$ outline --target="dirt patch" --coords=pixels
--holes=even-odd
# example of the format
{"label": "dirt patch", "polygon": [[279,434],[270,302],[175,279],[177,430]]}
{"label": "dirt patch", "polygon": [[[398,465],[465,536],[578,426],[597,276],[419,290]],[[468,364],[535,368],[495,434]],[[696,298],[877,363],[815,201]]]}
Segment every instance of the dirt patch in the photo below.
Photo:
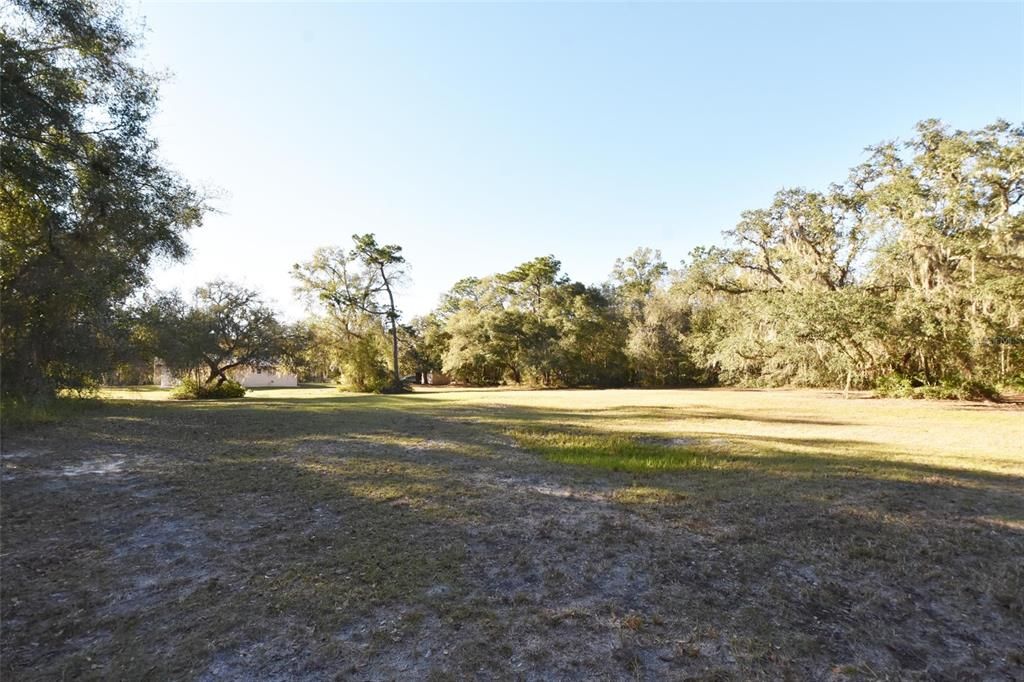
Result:
{"label": "dirt patch", "polygon": [[104,459],[84,461],[73,465],[64,466],[59,473],[64,476],[102,475],[117,474],[123,471],[125,464],[125,459],[123,455],[113,455]]}

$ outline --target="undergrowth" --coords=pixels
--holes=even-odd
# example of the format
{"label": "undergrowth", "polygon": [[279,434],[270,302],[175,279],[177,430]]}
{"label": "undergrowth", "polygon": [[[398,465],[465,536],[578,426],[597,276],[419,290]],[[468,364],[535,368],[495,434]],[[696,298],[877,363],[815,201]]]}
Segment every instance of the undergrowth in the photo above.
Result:
{"label": "undergrowth", "polygon": [[192,378],[186,378],[171,392],[169,398],[177,400],[218,399],[234,399],[244,397],[247,389],[237,382],[228,380],[218,384],[209,384],[200,382]]}
{"label": "undergrowth", "polygon": [[943,379],[936,383],[925,383],[900,374],[889,374],[878,379],[874,390],[876,397],[949,400],[982,401],[998,401],[1000,397],[999,391],[991,385],[979,381],[964,379]]}

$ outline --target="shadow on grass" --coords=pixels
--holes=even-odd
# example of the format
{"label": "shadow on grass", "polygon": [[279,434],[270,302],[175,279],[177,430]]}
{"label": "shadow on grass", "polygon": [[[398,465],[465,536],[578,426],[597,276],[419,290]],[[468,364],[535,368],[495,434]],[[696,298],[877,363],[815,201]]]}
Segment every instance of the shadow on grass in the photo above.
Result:
{"label": "shadow on grass", "polygon": [[[1019,589],[1024,495],[1020,476],[911,461],[912,455],[858,440],[702,433],[677,445],[645,441],[644,431],[609,431],[601,423],[618,420],[739,419],[734,411],[699,408],[625,408],[586,411],[470,405],[452,399],[343,394],[295,399],[270,397],[229,403],[112,402],[101,409],[18,435],[19,445],[50,448],[52,457],[17,460],[20,474],[5,485],[5,583],[4,617],[22,625],[4,632],[6,671],[107,676],[197,676],[217,656],[259,640],[306,657],[284,669],[242,667],[240,677],[330,676],[339,660],[360,660],[345,626],[370,613],[429,613],[444,643],[473,631],[488,645],[520,646],[508,633],[517,630],[544,644],[575,626],[564,622],[555,633],[541,629],[537,616],[565,609],[592,610],[585,637],[622,641],[631,635],[606,629],[609,614],[650,613],[651,635],[675,641],[706,625],[722,631],[748,676],[773,677],[789,656],[795,676],[858,657],[858,647],[870,647],[883,672],[919,666],[920,642],[940,642],[934,660],[954,665],[967,646],[1003,662],[1024,616]],[[140,473],[125,477],[56,479],[46,470],[112,451],[137,457]],[[111,595],[128,593],[153,575],[188,585],[110,610]],[[483,662],[453,645],[449,661],[456,676],[472,676],[484,665],[506,665],[507,657]],[[408,646],[399,633],[386,631],[373,653]],[[535,677],[559,677],[540,655],[530,671]],[[606,651],[596,665],[621,673],[622,663]],[[769,641],[771,659],[749,652]],[[833,422],[793,419],[781,423],[829,425]],[[158,490],[157,497],[134,497],[137,491]],[[748,422],[778,422],[742,414]]]}
{"label": "shadow on grass", "polygon": [[[492,457],[497,437],[558,463],[635,475],[683,473],[702,470],[720,475],[741,474],[829,485],[841,479],[923,483],[1004,494],[1020,491],[1021,476],[914,461],[916,455],[866,441],[702,431],[680,439],[678,444],[661,443],[642,430],[611,430],[602,426],[620,419],[629,421],[744,420],[749,423],[831,426],[845,422],[804,418],[789,419],[697,406],[692,408],[624,407],[578,410],[498,405],[467,405],[455,399],[416,400],[416,396],[374,396],[340,393],[335,396],[192,403],[115,401],[68,422],[66,428],[89,436],[93,441],[125,445],[192,458],[243,451],[257,457],[315,453],[318,447],[330,453],[386,456],[389,447],[403,452],[436,438],[448,443],[429,455],[465,460],[460,466],[477,467]],[[530,467],[537,461],[527,457],[523,464]]]}
{"label": "shadow on grass", "polygon": [[[566,420],[581,421],[602,421],[619,419],[646,422],[693,420],[713,420],[820,426],[845,426],[851,422],[847,422],[811,417],[778,417],[759,411],[746,413],[705,406],[695,405],[680,407],[656,406],[622,406],[582,410],[525,408],[520,406],[506,408],[508,413],[502,417],[541,422],[560,423]],[[494,411],[487,408],[474,406],[465,410],[466,415],[483,417],[494,416]]]}
{"label": "shadow on grass", "polygon": [[[679,452],[682,448],[642,442],[652,435],[634,427],[629,430],[601,428],[603,423],[672,421],[684,435],[687,420],[819,426],[845,426],[852,422],[805,417],[786,418],[757,412],[745,413],[701,405],[689,407],[616,407],[579,410],[511,405],[467,405],[459,400],[433,397],[424,400],[415,395],[386,396],[342,393],[329,397],[292,397],[286,392],[293,389],[269,388],[260,391],[281,392],[284,397],[233,401],[190,401],[186,402],[111,400],[98,410],[93,402],[87,411],[70,411],[65,420],[69,429],[84,428],[98,438],[113,430],[117,439],[160,447],[144,424],[149,425],[172,443],[186,439],[200,450],[217,442],[261,444],[273,448],[276,440],[355,435],[396,436],[401,439],[426,437],[454,422],[475,433],[507,434],[511,430],[525,433],[587,437],[579,449],[602,448],[612,453],[618,448],[651,454]],[[789,456],[789,464],[824,465],[826,474],[836,467],[865,462],[871,469],[906,468],[928,475],[940,473],[984,478],[985,473],[949,467],[914,464],[904,460],[910,453],[888,449],[876,443],[853,440],[700,431],[691,438],[702,449],[718,440],[717,455],[754,455],[748,450],[760,450],[760,455]],[[836,455],[815,462],[804,455]],[[281,419],[270,418],[275,414],[287,415]],[[740,450],[722,450],[737,445]]]}
{"label": "shadow on grass", "polygon": [[[220,660],[240,678],[323,678],[323,665],[354,657],[343,628],[390,604],[402,604],[413,616],[437,605],[430,588],[457,589],[466,548],[461,527],[406,501],[413,490],[425,499],[457,494],[452,485],[441,486],[383,459],[335,472],[258,454],[156,464],[142,476],[83,477],[43,494],[22,482],[6,485],[4,592],[17,598],[2,603],[4,658],[2,669],[17,679],[97,678],[148,679],[219,677],[218,669],[207,667]],[[251,648],[262,641],[293,647],[287,656],[262,657]],[[372,653],[384,644],[356,634],[351,649]],[[137,489],[147,493],[142,506],[130,497]]]}

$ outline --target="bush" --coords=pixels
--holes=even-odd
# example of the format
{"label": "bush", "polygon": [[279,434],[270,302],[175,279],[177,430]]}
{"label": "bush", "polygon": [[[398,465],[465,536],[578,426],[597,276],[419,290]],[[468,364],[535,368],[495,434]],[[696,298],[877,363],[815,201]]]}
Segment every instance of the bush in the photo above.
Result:
{"label": "bush", "polygon": [[213,383],[203,383],[191,378],[185,378],[182,383],[171,392],[170,398],[177,400],[218,399],[236,399],[244,396],[247,389],[235,381],[228,380],[219,384]]}
{"label": "bush", "polygon": [[389,384],[389,376],[386,371],[377,372],[370,368],[358,368],[357,372],[351,369],[351,364],[347,364],[348,371],[343,375],[343,379],[339,387],[343,391],[366,393],[382,393]]}
{"label": "bush", "polygon": [[926,384],[915,386],[913,379],[897,374],[890,374],[879,378],[876,383],[874,394],[878,397],[978,401],[998,401],[1000,396],[999,392],[992,386],[983,382],[958,378],[944,378],[937,384]]}
{"label": "bush", "polygon": [[396,385],[390,382],[382,388],[381,388],[379,392],[385,394],[397,394],[412,393],[412,386],[407,382],[403,381]]}
{"label": "bush", "polygon": [[1007,393],[1024,393],[1024,372],[1021,372],[1002,381],[1001,386]]}
{"label": "bush", "polygon": [[875,394],[877,397],[890,398],[910,398],[915,397],[915,391],[911,379],[901,375],[893,373],[893,374],[884,375],[877,380],[875,386]]}
{"label": "bush", "polygon": [[997,401],[1000,397],[999,392],[992,386],[986,383],[978,381],[962,380],[943,380],[937,385],[923,386],[919,390],[924,398],[939,399],[981,401]]}
{"label": "bush", "polygon": [[342,386],[343,390],[367,393],[381,393],[390,383],[391,375],[382,357],[386,349],[382,345],[380,335],[369,335],[364,338],[353,341],[347,348],[341,364],[342,375],[343,379]]}

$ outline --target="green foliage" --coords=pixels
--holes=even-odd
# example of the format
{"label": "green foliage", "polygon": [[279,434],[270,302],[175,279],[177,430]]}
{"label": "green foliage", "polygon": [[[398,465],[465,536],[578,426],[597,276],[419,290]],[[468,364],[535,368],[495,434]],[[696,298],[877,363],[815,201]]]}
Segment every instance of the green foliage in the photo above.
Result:
{"label": "green foliage", "polygon": [[383,358],[386,357],[381,337],[377,335],[367,335],[360,338],[356,337],[350,340],[341,356],[341,376],[344,388],[357,392],[376,393],[383,392],[391,383],[391,377]]}
{"label": "green foliage", "polygon": [[220,383],[202,382],[191,377],[187,377],[171,392],[170,397],[176,400],[219,400],[236,399],[244,397],[247,389],[237,382],[230,380],[226,380]]}
{"label": "green foliage", "polygon": [[325,377],[317,375],[316,371],[312,365],[313,353],[310,352],[313,346],[315,336],[309,320],[280,326],[281,330],[277,345],[279,353],[277,360],[277,364],[292,372],[296,373],[300,381],[324,381]]}
{"label": "green foliage", "polygon": [[0,401],[0,424],[5,428],[24,428],[55,423],[67,419],[72,418],[102,407],[103,402],[92,394],[64,393],[49,401],[42,402],[10,397]]}
{"label": "green foliage", "polygon": [[382,392],[393,381],[387,366],[388,345],[385,331],[377,317],[351,314],[343,318],[329,312],[328,314],[312,318],[293,328],[286,343],[289,364],[306,380],[338,382],[345,390],[364,392]]}
{"label": "green foliage", "polygon": [[910,378],[893,373],[881,376],[876,380],[874,391],[875,395],[879,397],[892,398],[910,398],[915,397],[915,390],[912,382]]}
{"label": "green foliage", "polygon": [[1001,121],[975,131],[951,130],[936,120],[923,121],[912,140],[878,145],[845,182],[820,190],[783,188],[768,206],[743,212],[723,245],[697,248],[682,269],[671,274],[659,251],[643,248],[616,262],[608,282],[598,288],[570,280],[554,255],[540,256],[503,273],[459,280],[432,314],[403,325],[394,294],[406,271],[401,246],[379,244],[373,234],[353,235],[352,248],[318,248],[309,261],[292,267],[299,290],[320,316],[286,329],[254,291],[221,281],[199,288],[192,303],[175,294],[150,297],[129,308],[154,256],[183,257],[185,231],[200,222],[205,205],[193,190],[160,165],[146,129],[156,98],[155,83],[130,60],[134,37],[120,26],[120,17],[81,0],[63,3],[19,0],[0,38],[3,54],[0,186],[0,291],[3,297],[2,365],[4,397],[45,401],[61,390],[87,390],[103,378],[139,377],[155,355],[176,371],[205,374],[204,390],[225,386],[231,368],[286,363],[307,378],[337,380],[353,391],[402,391],[401,374],[443,371],[459,382],[481,385],[510,383],[549,386],[671,386],[725,384],[873,387],[880,396],[993,399],[996,386],[1021,386],[1024,367],[1024,128]]}
{"label": "green foliage", "polygon": [[642,317],[647,301],[656,291],[668,273],[668,267],[663,259],[660,251],[647,248],[637,248],[631,255],[623,259],[616,259],[611,275],[615,290],[615,297],[623,309],[624,314],[631,319]]}
{"label": "green foliage", "polygon": [[918,389],[922,397],[934,399],[981,401],[983,400],[994,401],[1001,399],[998,391],[992,386],[984,382],[971,380],[957,380],[943,379],[936,385],[925,385]]}
{"label": "green foliage", "polygon": [[481,385],[509,383],[551,386],[620,385],[627,381],[627,363],[623,352],[626,326],[609,297],[601,290],[572,281],[560,271],[560,263],[549,255],[525,263],[508,272],[484,278],[462,280],[443,298],[442,305],[435,314],[434,331],[430,337],[435,346],[431,352],[438,353],[444,343],[443,370],[459,381]]}
{"label": "green foliage", "polygon": [[[669,280],[667,267],[656,250],[640,249],[615,263],[610,283],[601,290],[570,282],[553,256],[538,257],[506,273],[458,281],[432,316],[432,357],[442,356],[444,370],[463,382],[476,384],[607,385],[675,386],[713,383],[877,388],[879,394],[918,397],[985,399],[995,396],[992,384],[1008,384],[1024,365],[1024,224],[1024,129],[1001,121],[978,131],[952,131],[935,121],[924,121],[912,141],[875,146],[869,161],[854,169],[847,183],[822,190],[783,189],[767,208],[745,211],[735,228],[726,232],[727,245],[695,249],[685,267]],[[910,387],[900,377],[916,377]]]}
{"label": "green foliage", "polygon": [[209,371],[207,382],[227,379],[226,371],[238,367],[254,367],[275,363],[281,354],[284,331],[273,312],[256,291],[225,281],[214,281],[196,290],[195,303],[185,321],[186,328],[193,334],[194,345],[201,350],[201,359]]}
{"label": "green foliage", "polygon": [[[994,384],[1010,384],[1024,364],[1024,129],[1001,121],[978,131],[951,131],[935,121],[925,121],[912,141],[875,146],[869,161],[854,169],[847,183],[819,191],[789,188],[778,192],[769,207],[744,212],[735,228],[726,232],[727,245],[695,249],[685,267],[670,278],[658,252],[642,248],[615,263],[610,283],[601,290],[570,282],[552,255],[534,259],[506,273],[461,280],[443,299],[432,320],[435,357],[441,344],[444,370],[460,381],[476,384],[607,385],[676,386],[712,383],[876,388],[881,395],[990,400]],[[916,377],[910,387],[900,377]]]}
{"label": "green foliage", "polygon": [[403,373],[424,374],[430,372],[441,372],[443,368],[443,358],[450,342],[450,336],[436,316],[429,315],[414,318],[411,324],[401,327],[401,351],[400,362]]}
{"label": "green foliage", "polygon": [[371,379],[377,361],[371,362],[367,354],[372,345],[363,342],[363,335],[377,324],[391,339],[391,388],[397,391],[402,389],[399,361],[399,321],[401,314],[395,303],[395,289],[405,276],[405,260],[400,245],[379,245],[373,234],[357,235],[353,237],[354,247],[348,251],[335,247],[323,247],[316,250],[309,262],[293,265],[292,273],[298,284],[297,290],[311,303],[324,308],[338,330],[344,330],[353,349],[348,354],[349,374],[354,371],[359,380],[347,382],[356,390],[378,390],[357,388],[361,386],[376,386],[376,381]]}
{"label": "green foliage", "polygon": [[288,331],[284,343],[284,355],[287,359],[287,364],[298,373],[300,381],[315,382],[326,382],[336,380],[340,375],[342,344],[330,318],[323,317],[311,317],[306,320],[291,326]]}
{"label": "green foliage", "polygon": [[934,384],[926,384],[895,373],[880,377],[875,384],[875,395],[879,397],[902,398],[920,398],[946,400],[985,401],[996,401],[1000,399],[999,391],[991,385],[981,381],[958,378],[945,378]]}
{"label": "green foliage", "polygon": [[1024,371],[1016,375],[1006,377],[1000,384],[1006,393],[1024,393]]}
{"label": "green foliage", "polygon": [[514,429],[507,432],[519,445],[544,455],[547,459],[559,463],[638,473],[693,469],[708,469],[723,465],[725,460],[685,447],[644,442],[625,436],[576,432],[568,432],[533,429]]}
{"label": "green foliage", "polygon": [[[140,308],[137,318],[137,334],[140,344],[148,350],[151,357],[158,357],[174,372],[203,371],[207,383],[228,380],[227,372],[238,367],[256,367],[278,364],[289,350],[287,330],[277,321],[274,312],[255,291],[233,283],[217,280],[198,288],[192,303],[187,303],[176,293],[162,295],[146,300]],[[299,337],[291,336],[291,343],[299,342]]]}
{"label": "green foliage", "polygon": [[626,351],[634,370],[636,384],[651,387],[678,386],[697,382],[699,371],[693,366],[690,342],[692,336],[691,319],[692,311],[687,299],[677,291],[655,290],[650,293],[642,308],[637,309],[637,317],[630,322]]}
{"label": "green foliage", "polygon": [[123,313],[125,301],[147,282],[147,271],[154,258],[181,258],[187,251],[184,232],[199,224],[205,209],[202,197],[160,163],[157,146],[146,130],[157,101],[157,82],[132,61],[136,37],[124,28],[118,11],[108,5],[78,0],[17,0],[4,10],[1,32],[0,121],[0,296],[3,304],[2,347],[3,395],[46,402],[60,388],[85,386],[124,356],[128,327]]}
{"label": "green foliage", "polygon": [[[691,305],[702,317],[690,332],[694,363],[715,370],[722,382],[770,385],[842,385],[846,387],[876,387],[881,394],[921,397],[991,397],[990,384],[1003,383],[1024,365],[1024,344],[1016,344],[1024,324],[1024,219],[1020,207],[1024,192],[1024,129],[1000,122],[975,132],[951,131],[934,120],[920,124],[917,137],[904,145],[892,143],[876,147],[870,160],[853,171],[850,182],[823,193],[783,190],[768,209],[746,212],[735,229],[727,232],[731,246],[695,250],[685,276]],[[890,376],[919,377],[911,388]]]}

